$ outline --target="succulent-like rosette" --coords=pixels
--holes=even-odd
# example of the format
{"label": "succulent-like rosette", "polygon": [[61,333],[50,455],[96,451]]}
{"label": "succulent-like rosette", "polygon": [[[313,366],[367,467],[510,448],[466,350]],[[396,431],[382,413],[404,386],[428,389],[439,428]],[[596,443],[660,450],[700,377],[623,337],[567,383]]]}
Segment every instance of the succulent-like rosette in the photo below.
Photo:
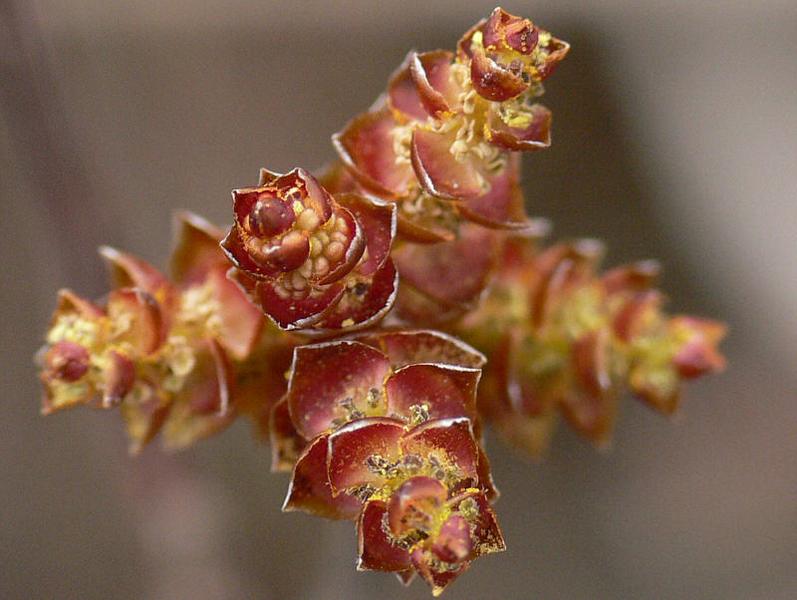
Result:
{"label": "succulent-like rosette", "polygon": [[[91,303],[63,290],[42,353],[42,380],[45,385],[44,412],[85,404],[107,408],[118,406],[126,423],[132,450],[138,450],[160,432],[167,447],[182,448],[227,426],[236,416],[237,383],[255,350],[274,347],[276,333],[271,332],[269,341],[263,340],[264,317],[226,276],[229,265],[219,245],[223,232],[194,214],[182,213],[177,218],[177,242],[171,259],[172,280],[168,279],[153,266],[132,255],[103,246],[100,251],[109,266],[114,288],[103,305]],[[274,389],[265,391],[262,403],[275,403],[285,388],[270,378]]]}
{"label": "succulent-like rosette", "polygon": [[406,239],[421,242],[450,241],[456,237],[460,220],[469,220],[490,228],[524,228],[527,220],[519,187],[519,164],[511,152],[537,150],[550,146],[551,111],[532,101],[543,92],[540,83],[567,52],[567,45],[527,21],[497,9],[490,18],[470,30],[460,42],[457,54],[443,50],[421,53],[412,52],[389,80],[387,94],[368,112],[356,117],[332,139],[341,159],[361,188],[399,205],[399,233]]}
{"label": "succulent-like rosette", "polygon": [[371,498],[365,503],[358,520],[358,569],[395,572],[407,584],[416,572],[431,586],[435,597],[443,592],[446,586],[467,569],[471,561],[483,555],[505,550],[503,536],[492,508],[484,493],[476,489],[469,489],[452,494],[442,481],[433,477],[417,475],[407,479],[386,498]]}
{"label": "succulent-like rosette", "polygon": [[669,415],[677,409],[683,381],[722,369],[725,361],[716,349],[726,329],[718,322],[683,316],[669,317],[661,311],[662,295],[653,288],[659,267],[650,260],[596,274],[603,251],[601,245],[591,240],[557,245],[538,253],[530,241],[515,239],[508,244],[502,262],[502,270],[481,307],[461,321],[460,332],[490,357],[481,410],[505,436],[537,455],[545,450],[560,413],[581,434],[597,444],[606,444],[611,439],[620,393],[628,389],[658,411]]}
{"label": "succulent-like rosette", "polygon": [[478,556],[504,549],[504,542],[485,491],[479,487],[478,446],[468,418],[435,419],[414,427],[390,418],[367,418],[352,422],[330,435],[328,446],[328,476],[333,495],[360,498],[363,502],[358,520],[359,557],[358,569],[396,572],[404,583],[410,582],[413,572],[418,572],[437,595]]}
{"label": "succulent-like rosette", "polygon": [[259,185],[254,188],[237,189],[233,191],[235,225],[223,243],[236,265],[252,277],[261,280],[272,280],[285,273],[299,274],[308,282],[323,284],[338,280],[352,269],[364,250],[363,234],[354,216],[349,210],[338,205],[329,193],[308,173],[302,169],[296,169],[282,176],[262,169]]}
{"label": "succulent-like rosette", "polygon": [[132,391],[136,375],[134,360],[138,357],[152,355],[162,345],[161,332],[162,316],[157,304],[148,294],[136,289],[120,289],[110,294],[104,306],[86,300],[69,290],[59,290],[57,304],[46,338],[46,344],[37,355],[44,392],[42,412],[46,414],[80,405],[111,407]]}
{"label": "succulent-like rosette", "polygon": [[[442,333],[421,330],[375,332],[348,339],[296,347],[286,395],[272,410],[273,467],[278,471],[294,467],[284,510],[299,510],[334,519],[357,519],[360,538],[360,568],[396,571],[405,582],[416,570],[437,590],[442,590],[454,571],[462,573],[472,559],[488,551],[503,549],[503,541],[488,502],[497,496],[481,444],[475,396],[485,358],[472,348]],[[405,523],[405,529],[393,536],[377,535],[371,518],[375,509],[385,514],[391,503],[407,504],[393,508],[398,523],[408,517],[415,501],[427,505],[414,483],[430,481],[439,502],[425,525]],[[461,503],[470,508],[469,521],[459,515]],[[389,561],[388,555],[401,555],[400,567]],[[416,489],[416,496],[407,497],[410,489]]]}
{"label": "succulent-like rosette", "polygon": [[314,177],[302,169],[296,169],[282,176],[262,169],[258,187],[233,190],[234,225],[221,244],[234,266],[230,275],[261,310],[283,329],[337,330],[364,327],[375,323],[389,310],[395,295],[397,275],[389,256],[395,229],[395,209],[388,204],[353,193],[330,194]]}
{"label": "succulent-like rosette", "polygon": [[470,78],[474,88],[480,96],[490,101],[501,102],[515,98],[530,91],[537,93],[536,87],[552,73],[560,61],[564,59],[569,50],[569,45],[536,26],[531,20],[510,14],[499,7],[492,12],[489,18],[480,22],[468,31],[458,44],[458,56],[461,60],[470,58]]}

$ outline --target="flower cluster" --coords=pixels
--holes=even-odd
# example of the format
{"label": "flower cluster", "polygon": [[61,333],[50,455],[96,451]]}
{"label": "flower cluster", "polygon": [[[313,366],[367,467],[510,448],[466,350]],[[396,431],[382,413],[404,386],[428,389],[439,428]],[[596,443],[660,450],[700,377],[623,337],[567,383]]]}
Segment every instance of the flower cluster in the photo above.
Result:
{"label": "flower cluster", "polygon": [[263,169],[258,187],[233,190],[234,224],[222,245],[235,267],[231,275],[254,303],[278,325],[285,329],[341,330],[365,327],[378,321],[391,307],[398,283],[397,273],[389,256],[395,230],[395,207],[356,193],[330,194],[310,173],[298,168],[286,174],[279,175]]}
{"label": "flower cluster", "polygon": [[292,478],[284,510],[300,510],[329,518],[357,520],[360,569],[396,572],[406,583],[416,571],[438,593],[479,555],[504,549],[503,539],[489,501],[497,496],[487,460],[481,447],[475,395],[485,357],[453,338],[431,331],[378,332],[352,339],[296,347],[287,393],[275,407],[272,419],[273,465],[278,471],[292,467]]}
{"label": "flower cluster", "polygon": [[[248,407],[280,397],[285,383],[273,375],[276,369],[284,369],[290,348],[288,336],[269,328],[265,334],[263,316],[225,275],[229,266],[218,244],[223,233],[193,213],[178,214],[178,239],[172,258],[172,281],[141,259],[105,246],[100,251],[110,267],[113,289],[102,304],[91,302],[66,289],[59,292],[59,301],[40,357],[45,395],[42,409],[45,414],[79,405],[112,408],[118,406],[124,419],[133,451],[137,451],[161,431],[165,446],[178,449],[227,426],[236,417],[236,407]],[[248,361],[255,356],[268,359],[266,364],[253,365]],[[247,371],[258,370],[256,378]]]}
{"label": "flower cluster", "polygon": [[716,349],[726,330],[719,322],[685,316],[670,317],[662,312],[663,295],[653,287],[660,267],[651,260],[613,269],[599,275],[596,271],[604,249],[594,239],[556,245],[539,252],[533,240],[520,237],[508,240],[494,283],[482,305],[459,324],[459,333],[487,352],[490,362],[486,384],[482,389],[482,411],[507,438],[538,456],[546,448],[560,412],[578,432],[598,444],[606,444],[611,438],[619,394],[626,388],[659,412],[671,415],[678,407],[683,381],[723,369],[725,361]]}
{"label": "flower cluster", "polygon": [[546,447],[560,413],[579,432],[599,445],[610,440],[619,396],[626,389],[665,415],[677,410],[683,381],[721,369],[725,362],[717,349],[725,328],[714,321],[664,314],[662,296],[653,286],[658,266],[648,261],[598,274],[602,246],[593,240],[538,248],[548,222],[527,217],[520,185],[520,153],[550,146],[551,112],[535,101],[569,46],[529,21],[498,8],[464,34],[455,51],[412,52],[389,79],[386,94],[332,137],[339,159],[316,177],[300,167],[282,175],[263,169],[257,186],[233,190],[233,223],[227,234],[192,214],[181,214],[171,280],[139,258],[107,248],[101,250],[111,269],[113,290],[98,304],[63,289],[39,359],[45,393],[44,414],[74,406],[119,407],[135,451],[160,432],[167,447],[181,448],[224,428],[238,415],[250,416],[260,437],[272,445],[272,470],[292,473],[283,509],[356,522],[360,569],[393,572],[406,584],[417,574],[438,594],[477,558],[506,547],[491,504],[498,498],[482,443],[482,421],[490,423],[506,438],[538,456]]}
{"label": "flower cluster", "polygon": [[551,112],[534,101],[543,91],[542,82],[567,53],[569,46],[527,20],[496,9],[489,18],[476,25],[459,41],[457,53],[441,50],[421,53],[411,52],[389,81],[387,92],[368,112],[356,117],[332,139],[340,158],[360,187],[398,205],[398,229],[403,238],[418,242],[442,242],[456,239],[462,219],[498,229],[524,228],[527,224],[519,182],[517,156],[511,152],[537,150],[550,146]]}
{"label": "flower cluster", "polygon": [[392,253],[403,282],[399,292],[399,312],[407,321],[440,324],[474,307],[487,282],[497,239],[492,230],[538,230],[540,223],[527,218],[521,189],[519,152],[541,150],[550,146],[551,112],[535,101],[543,92],[543,82],[566,55],[570,46],[525,19],[496,8],[490,16],[470,29],[458,43],[457,51],[411,52],[389,80],[387,91],[369,111],[354,118],[343,130],[333,136],[334,146],[351,179],[346,184],[397,205],[399,238],[404,242]]}

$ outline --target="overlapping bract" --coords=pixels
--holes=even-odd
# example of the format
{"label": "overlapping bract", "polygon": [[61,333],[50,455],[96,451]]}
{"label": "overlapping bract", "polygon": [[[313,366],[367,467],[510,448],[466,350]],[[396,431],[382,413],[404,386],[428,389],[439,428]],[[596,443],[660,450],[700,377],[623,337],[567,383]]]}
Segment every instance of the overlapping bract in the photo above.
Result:
{"label": "overlapping bract", "polygon": [[486,457],[481,448],[475,397],[484,356],[447,335],[429,331],[371,333],[357,338],[296,347],[286,395],[275,407],[272,417],[273,467],[278,470],[292,469],[292,478],[284,510],[299,510],[335,519],[357,519],[360,544],[359,569],[394,571],[406,581],[416,571],[438,592],[480,554],[503,549],[503,540],[489,502],[496,495]]}
{"label": "overlapping bract", "polygon": [[233,190],[234,224],[222,244],[234,267],[231,275],[253,302],[279,326],[287,330],[303,329],[320,331],[361,328],[377,323],[392,306],[398,283],[398,276],[389,255],[395,231],[395,207],[356,193],[330,194],[311,174],[298,168],[282,176],[262,169],[258,187]]}
{"label": "overlapping bract", "polygon": [[[226,276],[229,265],[219,246],[222,232],[197,216],[185,212],[178,217],[178,239],[172,258],[172,282],[140,258],[104,246],[100,252],[109,265],[113,289],[102,304],[96,304],[63,289],[47,337],[47,343],[40,353],[45,394],[43,409],[44,414],[79,405],[109,408],[118,406],[125,420],[132,450],[138,450],[161,431],[166,447],[182,448],[229,425],[241,408],[251,409],[261,403],[276,402],[285,387],[283,373],[292,344],[288,336],[269,328],[264,335],[264,318]],[[265,362],[255,365],[248,362],[254,355]]]}
{"label": "overlapping bract", "polygon": [[537,455],[546,448],[559,412],[578,432],[598,444],[607,444],[612,434],[619,393],[629,390],[661,413],[670,414],[677,410],[683,381],[723,369],[725,361],[716,349],[725,332],[724,326],[714,321],[684,316],[669,317],[661,311],[663,296],[653,288],[659,265],[650,261],[613,269],[602,274],[596,272],[603,253],[601,244],[591,240],[556,245],[539,252],[530,239],[514,238],[507,243],[494,284],[483,304],[460,324],[458,332],[487,353],[490,359],[487,380],[482,390],[480,409],[506,437]]}

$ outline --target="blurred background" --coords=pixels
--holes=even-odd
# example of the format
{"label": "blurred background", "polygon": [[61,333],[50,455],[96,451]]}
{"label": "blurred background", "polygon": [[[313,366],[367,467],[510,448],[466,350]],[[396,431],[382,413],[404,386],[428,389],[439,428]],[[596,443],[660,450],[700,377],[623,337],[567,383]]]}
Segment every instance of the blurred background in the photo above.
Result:
{"label": "blurred background", "polygon": [[[82,410],[40,419],[39,391],[31,358],[42,339],[58,288],[66,285],[89,297],[103,294],[106,274],[94,248],[106,242],[162,264],[169,248],[171,210],[186,207],[222,224],[229,218],[229,189],[256,182],[258,168],[318,167],[334,156],[327,136],[372,102],[408,49],[452,48],[462,31],[492,10],[493,2],[452,0],[415,2],[227,0],[0,0],[0,203],[2,400],[0,404],[0,597],[7,599],[303,599],[428,598],[421,582],[404,591],[390,575],[355,573],[356,541],[352,526],[279,511],[288,479],[269,474],[269,454],[243,423],[185,453],[168,456],[152,446],[138,459],[129,459],[118,415]],[[672,309],[725,319],[731,326],[726,374],[690,386],[681,416],[672,424],[630,400],[624,404],[612,451],[601,454],[562,429],[546,462],[529,463],[488,437],[488,448],[502,495],[497,507],[510,550],[478,561],[445,595],[447,599],[597,598],[788,599],[797,597],[797,354],[797,5],[792,0],[707,2],[591,0],[541,0],[503,4],[571,42],[574,49],[547,86],[545,102],[556,115],[552,149],[523,159],[529,211],[555,221],[554,237],[596,236],[609,243],[608,264],[654,256],[662,261]]]}

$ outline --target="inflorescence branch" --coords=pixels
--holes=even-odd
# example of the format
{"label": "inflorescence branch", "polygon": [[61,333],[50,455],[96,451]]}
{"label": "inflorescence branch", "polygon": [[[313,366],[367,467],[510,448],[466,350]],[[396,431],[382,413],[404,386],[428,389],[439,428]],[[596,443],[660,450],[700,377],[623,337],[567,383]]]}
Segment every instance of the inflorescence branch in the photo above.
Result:
{"label": "inflorescence branch", "polygon": [[543,150],[551,143],[551,112],[537,101],[547,80],[570,47],[530,21],[498,9],[464,34],[454,51],[411,52],[388,80],[385,94],[331,138],[339,159],[315,175],[300,167],[282,175],[262,168],[257,185],[233,190],[233,225],[226,233],[193,214],[179,212],[169,277],[135,256],[106,247],[99,251],[111,270],[111,292],[97,303],[62,289],[44,346],[37,357],[44,389],[43,414],[82,405],[121,411],[134,453],[159,435],[167,448],[184,448],[227,427],[240,415],[250,418],[258,436],[272,445],[272,470],[292,473],[283,509],[356,522],[360,569],[394,572],[406,585],[417,574],[438,594],[479,556],[504,550],[504,540],[492,506],[498,495],[482,443],[483,424],[490,423],[506,440],[536,456],[544,453],[559,416],[596,445],[609,443],[621,394],[627,390],[664,415],[677,410],[683,381],[724,368],[717,347],[726,330],[716,321],[664,314],[662,294],[654,288],[658,265],[650,260],[598,273],[603,246],[592,239],[543,247],[547,222],[527,217],[520,182],[520,152]]}

